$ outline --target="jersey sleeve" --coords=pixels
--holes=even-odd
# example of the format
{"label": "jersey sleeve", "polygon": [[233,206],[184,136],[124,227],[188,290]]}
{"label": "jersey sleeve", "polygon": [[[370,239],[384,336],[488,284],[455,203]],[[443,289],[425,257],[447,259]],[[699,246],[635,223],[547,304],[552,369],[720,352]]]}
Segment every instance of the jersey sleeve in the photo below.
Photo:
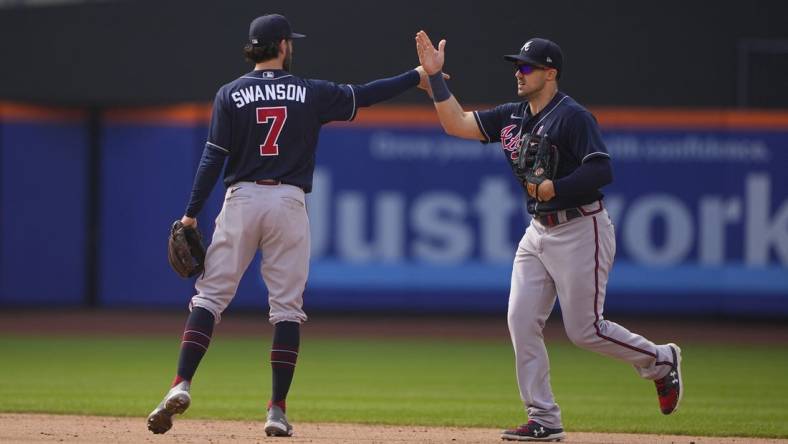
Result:
{"label": "jersey sleeve", "polygon": [[221,88],[217,93],[213,104],[211,120],[209,125],[208,138],[206,143],[206,147],[218,150],[225,154],[229,153],[231,149],[231,138],[232,120],[230,111],[224,93],[224,88]]}
{"label": "jersey sleeve", "polygon": [[606,147],[602,139],[597,122],[593,115],[587,111],[580,111],[570,116],[568,123],[569,127],[567,133],[568,135],[567,146],[577,157],[581,164],[595,157],[610,157]]}
{"label": "jersey sleeve", "polygon": [[231,115],[226,105],[222,88],[217,93],[213,106],[207,141],[194,180],[190,199],[185,214],[189,217],[196,217],[203,207],[217,181],[230,149],[231,141]]}
{"label": "jersey sleeve", "polygon": [[352,86],[344,84],[338,84],[323,80],[310,80],[311,86],[315,89],[317,100],[316,107],[319,120],[323,123],[334,121],[349,121],[355,118],[357,111],[357,105],[355,93]]}
{"label": "jersey sleeve", "polygon": [[499,142],[501,131],[507,122],[511,120],[513,114],[518,111],[519,103],[506,103],[490,109],[474,111],[473,114],[480,131],[484,139],[482,141],[486,143]]}

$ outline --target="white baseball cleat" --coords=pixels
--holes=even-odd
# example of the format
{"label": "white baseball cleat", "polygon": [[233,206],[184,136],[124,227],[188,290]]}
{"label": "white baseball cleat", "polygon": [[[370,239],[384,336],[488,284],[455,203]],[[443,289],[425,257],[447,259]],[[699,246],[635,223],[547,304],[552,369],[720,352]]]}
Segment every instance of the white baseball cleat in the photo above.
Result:
{"label": "white baseball cleat", "polygon": [[172,416],[184,413],[189,407],[191,402],[191,398],[189,393],[190,385],[186,380],[171,388],[159,405],[150,413],[147,419],[147,428],[155,434],[162,434],[168,431],[172,426]]}
{"label": "white baseball cleat", "polygon": [[293,428],[289,423],[285,414],[277,405],[272,405],[268,412],[264,430],[267,436],[288,437],[293,435]]}

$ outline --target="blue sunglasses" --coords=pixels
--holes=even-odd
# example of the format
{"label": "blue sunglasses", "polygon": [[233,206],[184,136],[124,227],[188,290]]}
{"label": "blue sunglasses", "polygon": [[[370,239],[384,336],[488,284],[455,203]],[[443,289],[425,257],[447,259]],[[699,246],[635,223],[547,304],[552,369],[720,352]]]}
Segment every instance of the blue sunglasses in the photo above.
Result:
{"label": "blue sunglasses", "polygon": [[517,64],[517,69],[520,73],[524,75],[528,75],[532,73],[536,70],[543,70],[548,68],[540,66],[529,64]]}

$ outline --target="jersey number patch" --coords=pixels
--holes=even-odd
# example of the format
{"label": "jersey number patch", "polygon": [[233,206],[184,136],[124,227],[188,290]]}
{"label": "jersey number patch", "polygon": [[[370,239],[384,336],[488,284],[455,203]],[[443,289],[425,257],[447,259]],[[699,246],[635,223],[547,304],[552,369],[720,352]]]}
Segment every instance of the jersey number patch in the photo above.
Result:
{"label": "jersey number patch", "polygon": [[256,108],[257,124],[270,124],[264,143],[260,147],[260,156],[275,156],[279,155],[279,147],[277,143],[280,134],[287,118],[287,107],[282,106],[278,107],[262,107]]}

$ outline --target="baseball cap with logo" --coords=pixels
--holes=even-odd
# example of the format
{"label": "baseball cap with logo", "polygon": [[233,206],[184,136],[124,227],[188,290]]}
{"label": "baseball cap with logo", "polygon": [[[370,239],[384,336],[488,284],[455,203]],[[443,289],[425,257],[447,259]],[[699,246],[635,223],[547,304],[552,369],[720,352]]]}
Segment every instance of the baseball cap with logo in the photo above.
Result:
{"label": "baseball cap with logo", "polygon": [[288,21],[283,15],[277,14],[269,14],[258,17],[251,22],[249,32],[250,43],[257,45],[270,42],[277,42],[286,39],[303,38],[307,36],[301,34],[292,32],[291,27]]}
{"label": "baseball cap with logo", "polygon": [[504,59],[511,62],[521,62],[546,67],[555,68],[558,72],[557,78],[560,78],[563,61],[563,56],[560,47],[555,43],[549,40],[541,38],[532,38],[525,43],[521,48],[519,54],[505,55]]}

